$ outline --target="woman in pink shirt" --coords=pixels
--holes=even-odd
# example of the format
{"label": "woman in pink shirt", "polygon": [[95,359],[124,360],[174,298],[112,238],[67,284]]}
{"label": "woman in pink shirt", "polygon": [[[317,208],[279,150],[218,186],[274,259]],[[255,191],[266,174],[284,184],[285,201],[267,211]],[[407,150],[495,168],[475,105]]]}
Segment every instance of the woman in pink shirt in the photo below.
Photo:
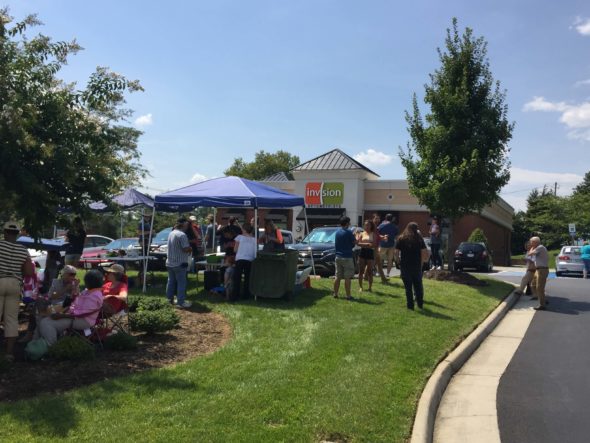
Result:
{"label": "woman in pink shirt", "polygon": [[47,342],[50,346],[56,343],[60,333],[69,328],[80,330],[91,328],[95,324],[103,303],[102,285],[103,281],[102,274],[96,270],[92,270],[85,274],[84,281],[86,289],[80,293],[72,303],[67,313],[55,313],[48,317],[43,318],[39,325],[39,330],[41,335]]}

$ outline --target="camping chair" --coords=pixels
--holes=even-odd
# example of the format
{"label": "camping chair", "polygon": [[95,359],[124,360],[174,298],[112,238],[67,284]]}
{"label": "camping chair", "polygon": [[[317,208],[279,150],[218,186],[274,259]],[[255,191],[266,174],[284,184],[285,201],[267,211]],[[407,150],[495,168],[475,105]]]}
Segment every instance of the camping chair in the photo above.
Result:
{"label": "camping chair", "polygon": [[102,320],[104,328],[109,330],[109,332],[116,329],[117,331],[128,333],[128,313],[127,311],[128,307],[126,303],[122,310],[117,311],[112,304],[109,303],[109,298],[105,298],[103,305],[99,314],[99,319]]}
{"label": "camping chair", "polygon": [[[88,328],[81,330],[70,327],[64,331],[64,335],[75,335],[85,340],[92,345],[98,344],[101,349],[103,349],[103,341],[111,331],[106,325],[102,314],[104,305],[98,309],[90,313],[99,312],[95,324]],[[84,314],[86,317],[89,313]]]}

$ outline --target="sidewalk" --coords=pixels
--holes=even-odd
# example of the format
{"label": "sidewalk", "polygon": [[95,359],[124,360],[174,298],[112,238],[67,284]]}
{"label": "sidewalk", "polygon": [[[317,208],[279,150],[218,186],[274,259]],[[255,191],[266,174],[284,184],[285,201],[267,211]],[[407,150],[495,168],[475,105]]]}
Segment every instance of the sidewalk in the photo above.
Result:
{"label": "sidewalk", "polygon": [[523,338],[533,317],[535,303],[525,296],[520,299],[460,370],[454,375],[446,389],[437,412],[433,441],[437,443],[465,442],[492,443],[500,443],[496,404],[496,396],[500,378],[506,369]]}

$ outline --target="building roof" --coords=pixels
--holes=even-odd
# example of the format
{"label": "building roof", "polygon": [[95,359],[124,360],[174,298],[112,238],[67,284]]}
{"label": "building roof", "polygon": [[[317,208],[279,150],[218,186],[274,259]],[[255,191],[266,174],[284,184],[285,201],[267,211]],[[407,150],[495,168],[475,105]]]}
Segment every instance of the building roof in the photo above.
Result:
{"label": "building roof", "polygon": [[339,149],[334,149],[313,159],[299,165],[292,169],[292,171],[319,170],[364,170],[378,177],[380,176]]}
{"label": "building roof", "polygon": [[264,182],[286,182],[291,181],[287,175],[283,172],[279,172],[277,173],[272,175],[262,180]]}

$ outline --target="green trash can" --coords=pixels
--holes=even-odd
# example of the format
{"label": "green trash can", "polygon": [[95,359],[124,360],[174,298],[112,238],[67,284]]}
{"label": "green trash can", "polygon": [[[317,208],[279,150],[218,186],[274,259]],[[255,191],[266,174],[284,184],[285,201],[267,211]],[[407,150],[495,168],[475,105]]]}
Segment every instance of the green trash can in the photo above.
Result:
{"label": "green trash can", "polygon": [[286,250],[286,251],[278,253],[260,251],[251,266],[250,281],[250,293],[256,297],[271,298],[291,298],[295,284],[298,260],[298,251],[292,250]]}

